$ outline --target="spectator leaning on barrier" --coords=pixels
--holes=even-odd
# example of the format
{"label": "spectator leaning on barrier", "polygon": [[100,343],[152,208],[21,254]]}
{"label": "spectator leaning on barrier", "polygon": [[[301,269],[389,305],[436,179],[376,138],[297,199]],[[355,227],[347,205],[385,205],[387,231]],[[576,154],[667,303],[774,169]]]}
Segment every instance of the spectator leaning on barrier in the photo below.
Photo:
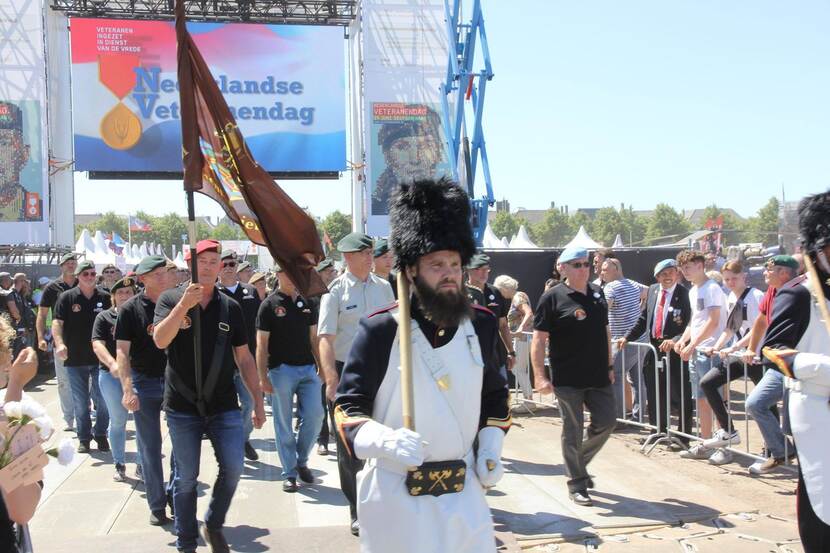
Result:
{"label": "spectator leaning on barrier", "polygon": [[[606,284],[603,289],[608,305],[608,318],[612,341],[612,354],[614,362],[615,380],[614,391],[616,408],[615,413],[620,418],[626,418],[626,403],[632,403],[631,417],[638,420],[641,409],[640,385],[641,379],[637,370],[643,356],[641,350],[635,346],[627,345],[620,346],[618,340],[625,337],[636,324],[641,312],[641,300],[647,289],[643,284],[625,278],[621,261],[614,258],[607,258],[603,263],[600,276]],[[625,390],[625,382],[630,383],[633,391],[633,400],[625,401],[624,395],[629,396],[628,390]],[[636,337],[635,341],[639,341],[640,337]]]}
{"label": "spectator leaning on barrier", "polygon": [[[645,306],[641,312],[636,324],[620,341],[622,346],[629,341],[637,340],[644,333],[658,352],[658,360],[650,352],[644,356],[643,375],[647,396],[647,407],[650,424],[657,427],[659,418],[659,432],[665,432],[669,425],[669,402],[683,409],[679,422],[679,430],[684,433],[692,433],[692,405],[691,392],[685,370],[679,356],[674,350],[689,322],[691,314],[688,291],[678,284],[677,263],[672,259],[665,259],[655,264],[654,275],[657,282],[649,287]],[[667,396],[666,370],[655,364],[664,360],[668,355],[671,396]],[[688,438],[680,436],[679,440],[688,446]],[[658,396],[660,411],[658,415]]]}
{"label": "spectator leaning on barrier", "polygon": [[[677,263],[684,276],[692,285],[689,295],[692,312],[690,322],[679,343],[675,345],[675,351],[679,353],[682,360],[689,363],[688,371],[692,398],[697,401],[698,417],[701,435],[705,438],[711,437],[712,413],[704,399],[699,386],[700,379],[712,368],[712,358],[698,348],[711,348],[725,327],[726,319],[726,297],[718,284],[708,278],[704,271],[704,258],[702,252],[686,250],[677,255]],[[697,444],[689,450],[680,453],[683,458],[708,458],[713,452],[701,444]]]}
{"label": "spectator leaning on barrier", "polygon": [[[796,455],[792,444],[788,443],[778,417],[773,410],[777,403],[785,398],[787,392],[784,386],[784,377],[779,371],[767,370],[746,400],[746,410],[759,427],[768,456],[766,460],[757,462],[749,467],[750,474],[757,475],[768,473],[786,461],[786,457]],[[769,287],[759,307],[759,314],[753,327],[747,353],[744,360],[750,363],[749,355],[753,357],[765,338],[778,292],[782,290],[795,288],[805,281],[805,276],[798,275],[799,264],[792,256],[780,255],[772,258],[766,263],[765,278]]]}
{"label": "spectator leaning on barrier", "polygon": [[[597,286],[588,282],[590,271],[587,250],[580,248],[565,248],[558,260],[558,268],[566,281],[555,286],[541,297],[535,312],[531,356],[537,388],[542,393],[554,393],[558,399],[563,425],[561,437],[561,447],[568,479],[567,484],[570,498],[577,504],[587,506],[593,505],[587,490],[593,487],[593,482],[587,471],[587,466],[607,440],[615,426],[613,385],[614,377],[608,323],[608,310],[602,290]],[[545,373],[545,342],[549,340],[549,357],[552,379]],[[584,406],[590,414],[590,424],[584,429]]]}
{"label": "spectator leaning on barrier", "polygon": [[[751,326],[760,313],[759,305],[764,293],[746,285],[746,274],[740,261],[730,261],[725,264],[722,271],[724,282],[730,291],[727,301],[727,322],[724,330],[713,347],[712,354],[720,356],[720,362],[701,379],[700,385],[720,427],[710,439],[704,441],[703,445],[708,448],[719,448],[708,458],[711,464],[720,465],[731,461],[733,455],[723,447],[740,444],[740,436],[729,419],[720,388],[731,381],[743,377],[743,363],[735,359],[729,359],[729,354],[745,348],[749,342]],[[756,386],[762,375],[762,367],[757,364],[749,364],[747,374]]]}

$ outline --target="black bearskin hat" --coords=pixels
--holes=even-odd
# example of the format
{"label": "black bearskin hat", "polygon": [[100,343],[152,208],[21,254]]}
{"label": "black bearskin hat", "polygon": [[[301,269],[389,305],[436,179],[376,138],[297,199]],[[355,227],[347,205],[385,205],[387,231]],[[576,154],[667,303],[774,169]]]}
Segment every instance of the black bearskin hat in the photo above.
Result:
{"label": "black bearskin hat", "polygon": [[390,213],[391,231],[389,241],[396,259],[396,266],[399,270],[416,264],[420,257],[433,252],[443,250],[457,251],[460,255],[462,264],[466,266],[476,249],[471,227],[469,198],[465,191],[447,177],[436,180],[423,180],[397,186],[390,203]]}
{"label": "black bearskin hat", "polygon": [[803,198],[798,206],[799,224],[799,229],[803,245],[806,252],[813,252],[830,244],[830,191]]}

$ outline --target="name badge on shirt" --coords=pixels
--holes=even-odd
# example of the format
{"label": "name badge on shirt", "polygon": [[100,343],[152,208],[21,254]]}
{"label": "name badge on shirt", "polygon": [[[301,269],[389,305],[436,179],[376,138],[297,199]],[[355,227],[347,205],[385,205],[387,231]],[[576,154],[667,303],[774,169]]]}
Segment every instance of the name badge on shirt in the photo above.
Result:
{"label": "name badge on shirt", "polygon": [[346,311],[351,310],[357,308],[357,307],[356,303],[355,305],[346,306],[345,309]]}
{"label": "name badge on shirt", "polygon": [[283,306],[278,306],[275,310],[275,315],[278,317],[284,317],[286,314],[286,310]]}
{"label": "name badge on shirt", "polygon": [[587,318],[587,314],[585,310],[581,309],[576,309],[574,312],[574,317],[579,321],[585,320]]}

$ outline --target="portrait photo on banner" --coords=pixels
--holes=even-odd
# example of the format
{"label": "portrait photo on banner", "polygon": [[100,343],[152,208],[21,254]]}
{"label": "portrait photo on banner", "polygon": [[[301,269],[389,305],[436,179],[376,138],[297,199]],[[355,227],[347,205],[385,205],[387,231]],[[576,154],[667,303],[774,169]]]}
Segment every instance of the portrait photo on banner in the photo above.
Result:
{"label": "portrait photo on banner", "polygon": [[44,178],[42,168],[40,104],[34,100],[21,100],[17,101],[0,101],[0,222],[16,222],[43,221]]}

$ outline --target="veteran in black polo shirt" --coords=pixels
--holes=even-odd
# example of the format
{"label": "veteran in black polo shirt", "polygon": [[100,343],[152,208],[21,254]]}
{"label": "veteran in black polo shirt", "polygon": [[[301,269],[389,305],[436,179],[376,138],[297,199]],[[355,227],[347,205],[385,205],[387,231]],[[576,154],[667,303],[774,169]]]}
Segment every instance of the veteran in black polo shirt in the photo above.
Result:
{"label": "veteran in black polo shirt", "polygon": [[163,471],[162,456],[161,414],[164,387],[165,353],[155,345],[152,334],[156,302],[162,293],[172,285],[169,276],[165,258],[161,256],[149,256],[142,259],[135,271],[138,279],[144,286],[143,290],[120,307],[115,330],[118,373],[123,391],[122,405],[134,415],[141,461],[140,468],[146,491],[146,497],[150,511],[150,524],[158,526],[169,522],[166,512],[168,501]]}
{"label": "veteran in black polo shirt", "polygon": [[[317,323],[317,310],[306,298],[302,297],[288,275],[279,271],[279,288],[261,304],[257,320],[257,366],[262,387],[265,393],[271,394],[277,451],[282,465],[283,491],[291,493],[297,491],[297,478],[309,485],[315,481],[307,465],[309,456],[318,435],[325,416],[319,398],[322,385],[317,373],[314,348],[316,343]],[[295,394],[297,396],[299,429],[296,438],[292,426],[292,408]]]}
{"label": "veteran in black polo shirt", "polygon": [[[568,482],[569,495],[575,503],[585,506],[593,505],[587,490],[594,487],[587,470],[588,464],[607,440],[615,426],[613,380],[607,303],[600,287],[589,283],[590,266],[586,249],[570,247],[564,250],[557,261],[557,269],[566,281],[548,290],[540,299],[535,313],[531,355],[538,390],[544,393],[554,393],[557,397],[563,423],[561,445]],[[549,340],[549,353],[552,381],[548,378],[544,364],[545,342]],[[589,410],[591,421],[583,435],[583,405]]]}
{"label": "veteran in black polo shirt", "polygon": [[[164,405],[176,463],[176,470],[173,482],[173,496],[178,550],[187,552],[196,551],[198,528],[196,519],[197,487],[203,433],[210,439],[219,467],[203,529],[203,537],[213,551],[229,551],[222,529],[244,465],[244,441],[243,424],[233,380],[237,367],[249,392],[254,399],[254,427],[261,428],[265,417],[261,390],[254,360],[249,348],[242,310],[237,302],[218,290],[215,284],[221,268],[221,244],[212,240],[202,240],[196,246],[198,282],[183,288],[169,290],[161,295],[155,310],[154,340],[158,347],[166,348],[168,359],[165,382]],[[200,309],[202,381],[196,380],[194,352],[193,318]]]}
{"label": "veteran in black polo shirt", "polygon": [[[253,286],[240,281],[237,269],[238,262],[236,254],[233,250],[221,253],[222,267],[219,276],[218,289],[238,302],[242,309],[243,317],[247,334],[249,348],[254,356],[256,355],[256,319],[261,302],[257,289]],[[245,457],[253,461],[258,460],[258,454],[249,440],[253,427],[251,415],[254,406],[252,398],[243,384],[239,370],[234,375],[234,381],[241,406],[245,435]]]}
{"label": "veteran in black polo shirt", "polygon": [[[75,275],[78,279],[78,285],[62,293],[56,302],[52,325],[52,330],[55,346],[55,355],[64,362],[72,391],[77,435],[79,440],[78,453],[89,453],[91,439],[95,439],[99,451],[110,451],[106,435],[109,419],[105,404],[100,395],[98,380],[98,360],[93,350],[91,340],[94,321],[98,314],[110,308],[111,304],[109,295],[102,292],[96,285],[96,270],[92,261],[85,261],[78,264],[75,270]],[[92,428],[89,404],[91,398],[90,391],[97,407],[95,427]]]}

